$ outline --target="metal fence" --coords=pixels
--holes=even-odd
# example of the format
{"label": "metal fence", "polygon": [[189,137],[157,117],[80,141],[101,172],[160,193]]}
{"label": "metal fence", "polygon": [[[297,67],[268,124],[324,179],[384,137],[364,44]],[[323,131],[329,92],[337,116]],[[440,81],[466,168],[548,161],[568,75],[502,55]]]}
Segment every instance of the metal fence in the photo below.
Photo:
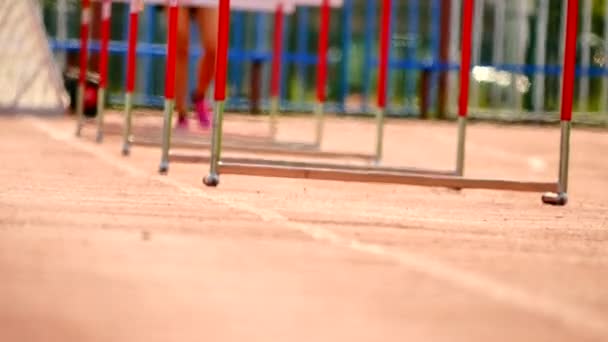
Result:
{"label": "metal fence", "polygon": [[[558,121],[558,114],[565,11],[564,0],[476,0],[471,99],[471,112],[473,117],[507,120]],[[388,114],[403,116],[450,117],[454,115],[458,95],[457,72],[459,64],[461,0],[393,0],[392,35]],[[339,113],[367,113],[372,110],[376,92],[379,2],[375,0],[345,0],[343,8],[332,11],[332,19],[329,56],[330,74],[328,111]],[[597,124],[608,124],[608,74],[606,70],[608,43],[608,0],[582,0],[577,59],[578,65],[576,90],[575,121]],[[283,35],[285,50],[281,89],[281,103],[284,110],[311,111],[314,101],[314,70],[316,63],[316,40],[318,33],[318,9],[299,7],[294,14],[286,18]],[[229,80],[230,86],[228,106],[235,110],[247,108],[251,65],[254,61],[264,63],[264,78],[268,79],[272,46],[272,14],[236,12],[232,14]],[[161,105],[165,49],[165,15],[153,7],[147,7],[142,18],[138,54],[139,69],[136,102],[141,105]],[[79,11],[78,2],[63,0],[45,1],[44,15],[52,47],[63,66],[66,53],[77,53],[79,49],[78,32]],[[119,104],[123,99],[128,10],[124,4],[114,4],[112,33],[109,89],[111,102]],[[192,69],[194,74],[195,60],[201,51],[192,48]],[[262,95],[268,95],[268,88],[264,85]],[[91,45],[94,54],[99,45]],[[193,42],[198,41],[193,30]]]}

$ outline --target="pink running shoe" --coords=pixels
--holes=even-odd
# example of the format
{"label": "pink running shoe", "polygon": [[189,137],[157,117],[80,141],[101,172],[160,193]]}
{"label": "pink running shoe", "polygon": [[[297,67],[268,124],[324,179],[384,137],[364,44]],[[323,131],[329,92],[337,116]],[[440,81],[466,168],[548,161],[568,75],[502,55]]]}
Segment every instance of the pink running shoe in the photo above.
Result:
{"label": "pink running shoe", "polygon": [[207,101],[203,98],[194,101],[195,110],[199,121],[200,126],[204,129],[209,129],[211,126],[212,108]]}

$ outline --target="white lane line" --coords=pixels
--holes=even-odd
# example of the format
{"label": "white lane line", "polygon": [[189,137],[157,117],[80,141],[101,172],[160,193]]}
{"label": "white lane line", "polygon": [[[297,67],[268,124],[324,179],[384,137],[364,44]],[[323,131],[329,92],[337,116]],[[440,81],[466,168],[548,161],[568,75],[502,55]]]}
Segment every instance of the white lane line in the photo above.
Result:
{"label": "white lane line", "polygon": [[254,206],[225,196],[219,191],[204,190],[201,186],[193,186],[165,176],[154,175],[132,166],[120,156],[107,153],[97,145],[74,138],[73,134],[61,131],[39,118],[31,117],[26,119],[32,126],[56,140],[67,144],[72,148],[89,153],[105,163],[134,177],[148,177],[175,188],[186,194],[224,205],[233,209],[254,215],[266,222],[270,222],[307,235],[318,241],[364,253],[390,259],[411,270],[470,291],[506,305],[518,308],[560,323],[579,333],[586,333],[600,337],[608,337],[608,325],[601,314],[586,310],[580,306],[567,304],[548,297],[543,297],[542,293],[531,293],[524,290],[469,271],[459,269],[428,257],[403,250],[389,249],[382,246],[344,237],[320,226],[305,224],[291,221],[286,217],[275,211]]}

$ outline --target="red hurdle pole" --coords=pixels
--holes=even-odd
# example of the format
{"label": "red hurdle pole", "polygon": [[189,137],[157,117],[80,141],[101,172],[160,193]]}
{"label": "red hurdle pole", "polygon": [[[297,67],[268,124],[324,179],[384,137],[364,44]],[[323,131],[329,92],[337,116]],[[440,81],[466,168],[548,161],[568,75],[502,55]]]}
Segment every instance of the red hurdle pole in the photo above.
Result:
{"label": "red hurdle pole", "polygon": [[329,0],[322,0],[320,11],[320,29],[318,41],[318,54],[317,77],[317,102],[315,106],[315,114],[317,118],[316,136],[315,143],[317,147],[321,146],[323,136],[324,114],[324,104],[326,100],[327,72],[327,60],[328,40],[330,25],[330,5]]}
{"label": "red hurdle pole", "polygon": [[126,83],[125,106],[125,112],[124,117],[125,121],[123,131],[123,141],[122,154],[126,156],[130,154],[132,119],[133,93],[135,88],[136,66],[136,55],[138,31],[139,14],[143,8],[143,0],[131,0],[130,8],[129,29],[127,60],[127,74]]}
{"label": "red hurdle pole", "polygon": [[561,108],[561,124],[560,157],[558,187],[558,193],[550,193],[543,195],[542,199],[545,204],[558,205],[562,206],[567,204],[568,198],[568,181],[569,165],[570,145],[571,125],[573,105],[575,75],[576,59],[579,4],[579,0],[568,0],[566,17],[567,15],[566,39],[565,43],[563,75],[562,101]]}
{"label": "red hurdle pole", "polygon": [[277,115],[279,108],[280,87],[281,69],[281,64],[283,48],[282,44],[283,38],[283,24],[284,16],[282,3],[278,3],[275,13],[274,24],[274,42],[271,79],[271,87],[270,92],[271,92],[270,115],[270,129],[271,137],[275,138],[277,131]]}
{"label": "red hurdle pole", "polygon": [[90,0],[82,0],[81,25],[80,64],[79,82],[77,94],[77,104],[76,108],[77,122],[76,136],[80,136],[84,118],[84,93],[87,79],[88,59],[88,45],[90,26],[91,17]]}
{"label": "red hurdle pole", "polygon": [[472,32],[474,24],[473,20],[474,8],[474,0],[464,0],[463,6],[462,23],[461,52],[460,81],[460,89],[458,121],[458,134],[457,149],[456,172],[457,176],[462,176],[464,172],[465,147],[466,137],[466,127],[468,112],[469,86],[470,82],[471,53],[472,41]]}
{"label": "red hurdle pole", "polygon": [[101,45],[99,65],[100,80],[99,81],[97,108],[97,135],[96,139],[99,144],[103,141],[104,107],[105,91],[107,87],[108,69],[108,52],[110,36],[111,13],[112,5],[111,0],[102,0],[101,37]]}
{"label": "red hurdle pole", "polygon": [[219,177],[218,168],[221,155],[222,129],[224,109],[224,105],[226,94],[226,84],[228,60],[229,36],[230,12],[230,0],[219,0],[218,37],[216,64],[215,85],[215,90],[214,97],[215,101],[214,116],[212,126],[212,142],[209,175],[203,179],[204,184],[208,186],[217,186],[219,183]]}
{"label": "red hurdle pole", "polygon": [[382,0],[381,19],[380,41],[379,54],[379,64],[378,87],[378,110],[376,114],[377,125],[376,146],[376,163],[379,164],[382,158],[383,149],[384,118],[386,113],[387,95],[388,70],[390,46],[390,20],[391,16],[392,0]]}
{"label": "red hurdle pole", "polygon": [[177,34],[178,24],[178,0],[169,0],[168,32],[167,47],[167,55],[165,79],[165,90],[164,113],[163,132],[162,141],[161,162],[159,168],[159,173],[164,174],[168,172],[169,162],[169,153],[171,141],[172,121],[172,117],[175,101],[175,74]]}

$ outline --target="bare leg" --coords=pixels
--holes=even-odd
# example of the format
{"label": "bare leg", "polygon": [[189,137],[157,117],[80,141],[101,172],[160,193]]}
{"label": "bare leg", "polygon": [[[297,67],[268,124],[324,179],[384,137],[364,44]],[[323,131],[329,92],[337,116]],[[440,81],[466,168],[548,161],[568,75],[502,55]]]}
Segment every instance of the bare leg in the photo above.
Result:
{"label": "bare leg", "polygon": [[218,12],[217,8],[203,8],[197,8],[195,17],[200,31],[201,46],[204,48],[204,55],[199,64],[197,86],[194,92],[194,98],[197,99],[203,98],[214,76],[216,56],[217,35]]}
{"label": "bare leg", "polygon": [[178,17],[177,45],[176,58],[175,90],[176,110],[180,119],[184,119],[188,112],[187,101],[188,77],[189,53],[189,22],[190,18],[189,13],[189,8],[180,7]]}

